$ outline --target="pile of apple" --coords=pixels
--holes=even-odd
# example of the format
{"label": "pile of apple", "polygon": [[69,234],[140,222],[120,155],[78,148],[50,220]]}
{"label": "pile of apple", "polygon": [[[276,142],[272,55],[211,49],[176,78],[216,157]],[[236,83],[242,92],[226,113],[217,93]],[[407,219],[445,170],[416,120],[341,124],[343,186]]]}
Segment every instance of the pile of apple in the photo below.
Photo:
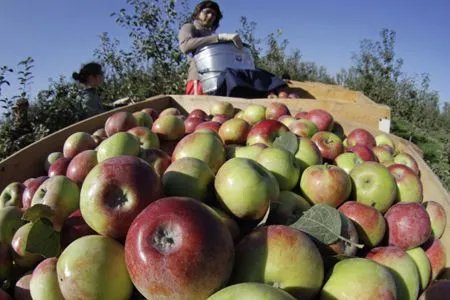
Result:
{"label": "pile of apple", "polygon": [[318,109],[293,113],[284,104],[269,101],[266,106],[253,103],[241,111],[228,102],[212,102],[209,112],[196,108],[186,116],[173,106],[159,112],[149,108],[134,113],[117,111],[95,132],[76,132],[67,138],[60,152],[50,153],[42,166],[42,176],[9,184],[0,194],[0,278],[2,284],[0,299],[211,299],[444,299],[439,297],[450,293],[450,281],[436,280],[446,265],[445,251],[441,239],[446,223],[446,213],[440,204],[424,197],[418,164],[412,156],[399,150],[394,141],[386,133],[375,136],[360,127],[346,133],[327,111]]}

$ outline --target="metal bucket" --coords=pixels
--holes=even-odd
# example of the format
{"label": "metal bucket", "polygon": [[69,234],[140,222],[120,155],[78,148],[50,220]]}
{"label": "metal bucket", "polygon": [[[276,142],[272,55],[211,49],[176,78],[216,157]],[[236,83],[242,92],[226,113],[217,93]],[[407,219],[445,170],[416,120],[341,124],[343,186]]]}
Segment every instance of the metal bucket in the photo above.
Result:
{"label": "metal bucket", "polygon": [[202,87],[204,93],[211,93],[217,89],[217,80],[221,73],[228,68],[237,69],[244,69],[255,70],[254,60],[251,53],[249,45],[244,44],[244,47],[240,49],[236,48],[232,42],[222,42],[220,43],[212,44],[201,47],[195,52],[194,57]]}

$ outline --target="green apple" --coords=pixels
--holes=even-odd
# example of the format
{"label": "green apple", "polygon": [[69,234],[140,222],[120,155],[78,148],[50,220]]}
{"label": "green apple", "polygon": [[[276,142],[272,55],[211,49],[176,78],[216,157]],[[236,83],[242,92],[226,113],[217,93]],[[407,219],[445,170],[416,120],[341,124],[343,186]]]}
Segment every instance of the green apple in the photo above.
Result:
{"label": "green apple", "polygon": [[218,134],[208,131],[203,132],[194,132],[182,138],[177,144],[172,155],[172,162],[185,157],[190,157],[197,158],[205,162],[215,174],[225,161],[225,148]]}
{"label": "green apple", "polygon": [[256,282],[269,284],[282,289],[289,293],[297,299],[313,299],[320,290],[324,279],[324,267],[322,258],[318,249],[312,240],[306,234],[301,231],[288,226],[280,225],[271,225],[257,228],[244,237],[236,246],[236,251],[235,266],[230,283]]}
{"label": "green apple", "polygon": [[212,190],[214,181],[214,174],[208,165],[203,161],[199,159],[191,157],[184,157],[173,162],[166,170],[162,178],[162,182],[165,195],[170,196],[177,196],[190,197],[198,200],[203,201],[209,196]]}
{"label": "green apple", "polygon": [[360,164],[364,162],[365,161],[356,154],[352,152],[346,152],[339,155],[335,158],[335,164],[342,169],[349,175],[350,171],[355,167],[353,166]]}
{"label": "green apple", "polygon": [[293,122],[288,126],[291,131],[298,136],[311,138],[314,134],[318,132],[318,130],[315,124],[311,121],[307,119],[298,119]]}
{"label": "green apple", "polygon": [[51,208],[54,214],[51,218],[54,228],[58,231],[60,231],[65,220],[71,213],[79,209],[80,197],[80,189],[77,184],[65,176],[59,175],[48,178],[43,182],[35,193],[32,199],[31,206],[38,204],[43,204]]}
{"label": "green apple", "polygon": [[390,271],[385,267],[380,264],[365,258],[349,258],[338,262],[333,268],[321,291],[320,300],[353,299],[377,300],[384,299],[397,299],[397,290],[394,278]]}
{"label": "green apple", "polygon": [[404,152],[401,152],[394,156],[394,162],[397,163],[405,165],[412,169],[416,174],[420,176],[420,171],[417,162],[413,157],[413,156],[409,154]]}
{"label": "green apple", "polygon": [[117,132],[111,136],[101,142],[97,149],[97,159],[99,163],[109,158],[122,155],[126,155],[137,156],[140,150],[140,144],[137,138],[133,134],[126,132]]}
{"label": "green apple", "polygon": [[138,112],[134,112],[133,115],[135,117],[137,124],[137,126],[141,126],[149,128],[152,128],[153,122],[152,118],[151,118],[150,114],[147,113],[143,111],[136,111]]}
{"label": "green apple", "polygon": [[183,120],[177,116],[171,115],[160,115],[154,122],[152,126],[152,132],[156,133],[161,141],[177,141],[182,138],[185,134],[185,126]]}
{"label": "green apple", "polygon": [[352,198],[358,202],[372,206],[382,213],[386,212],[388,208],[392,205],[397,197],[397,193],[398,193],[395,179],[386,167],[376,162],[367,161],[354,167],[349,174],[352,180],[353,188],[353,193]]}
{"label": "green apple", "polygon": [[265,120],[266,111],[266,107],[264,105],[256,104],[252,104],[245,108],[244,111],[244,120],[248,122],[251,126],[263,120]]}
{"label": "green apple", "polygon": [[214,185],[219,202],[226,211],[241,219],[254,220],[261,220],[266,213],[269,207],[270,202],[279,198],[279,185],[274,175],[260,164],[253,160],[244,158],[234,158],[227,161],[219,170],[215,178]]}
{"label": "green apple", "polygon": [[257,158],[257,162],[259,163],[273,174],[277,180],[279,184],[280,190],[292,190],[297,184],[299,180],[300,176],[300,167],[293,154],[286,150],[280,148],[270,147],[263,150]]}
{"label": "green apple", "polygon": [[48,258],[39,263],[37,267],[33,271],[29,286],[32,299],[64,300],[59,286],[56,268],[57,262],[57,257],[51,257],[53,258]]}
{"label": "green apple", "polygon": [[291,191],[280,191],[279,199],[271,203],[273,204],[277,203],[271,207],[268,223],[273,224],[290,225],[296,222],[306,210],[312,207],[304,198],[297,194]]}
{"label": "green apple", "polygon": [[298,149],[295,155],[295,157],[300,165],[301,170],[305,170],[309,166],[322,164],[323,160],[320,151],[313,141],[306,137],[298,137],[299,143]]}
{"label": "green apple", "polygon": [[238,148],[235,153],[235,157],[252,159],[256,161],[258,157],[262,152],[265,149],[269,147],[266,144],[258,143],[256,144],[255,144]]}
{"label": "green apple", "polygon": [[86,150],[90,150],[94,149],[97,145],[97,143],[92,135],[86,132],[75,132],[68,137],[65,141],[63,147],[63,153],[64,157],[70,159],[74,157],[78,154]]}
{"label": "green apple", "polygon": [[398,191],[397,200],[400,202],[417,202],[421,203],[423,200],[423,188],[422,183],[418,175],[415,174],[413,170],[406,166],[401,164],[394,163],[388,167],[389,172],[394,176],[397,186]]}
{"label": "green apple", "polygon": [[382,146],[376,146],[372,148],[373,155],[374,154],[380,163],[389,162],[393,161],[393,156],[390,151],[386,147]]}
{"label": "green apple", "polygon": [[0,209],[0,243],[10,244],[15,233],[20,227],[26,223],[26,221],[22,220],[22,210],[15,206],[11,206]]}
{"label": "green apple", "polygon": [[214,101],[210,106],[210,114],[213,115],[227,115],[232,117],[234,114],[234,109],[233,105],[229,102],[223,101]]}
{"label": "green apple", "polygon": [[261,300],[294,300],[295,298],[288,293],[281,289],[264,284],[260,283],[252,282],[245,282],[228,286],[218,291],[209,297],[207,300],[252,300],[256,299]]}
{"label": "green apple", "polygon": [[23,183],[19,182],[13,182],[9,184],[8,184],[3,190],[0,195],[0,209],[1,209],[7,206],[14,206],[21,207],[22,205],[22,196],[25,189],[25,185]]}
{"label": "green apple", "polygon": [[385,145],[387,145],[391,147],[395,154],[396,148],[395,142],[387,135],[385,134],[379,134],[375,136],[375,138],[376,146]]}
{"label": "green apple", "polygon": [[[14,298],[17,300],[31,300],[30,285],[32,274],[31,272],[26,272],[23,276],[19,278],[14,287]],[[4,299],[0,297],[0,299],[2,299],[3,300]],[[10,298],[5,299],[6,300]]]}
{"label": "green apple", "polygon": [[11,243],[12,249],[12,253],[15,264],[20,267],[27,269],[31,268],[44,258],[39,254],[27,252],[26,248],[28,237],[33,225],[34,224],[30,222],[23,225],[16,231],[14,235]]}
{"label": "green apple", "polygon": [[300,180],[300,187],[302,195],[312,204],[327,204],[333,207],[337,207],[347,200],[351,192],[352,186],[349,175],[342,169],[333,165],[314,165],[307,168],[302,174]]}
{"label": "green apple", "polygon": [[133,289],[133,285],[129,276],[125,262],[123,246],[118,242],[108,237],[97,235],[88,235],[80,238],[71,243],[63,252],[59,258],[56,267],[59,284],[64,299],[112,299],[125,300],[130,299]]}
{"label": "green apple", "polygon": [[416,300],[419,295],[420,279],[418,270],[415,262],[405,251],[398,247],[394,246],[389,246],[385,247],[379,247],[372,249],[366,257],[384,266],[390,270],[393,275],[396,285],[398,299],[403,299]]}
{"label": "green apple", "polygon": [[284,115],[280,117],[279,116],[278,121],[279,121],[285,125],[285,126],[289,128],[291,124],[295,123],[298,119],[297,119],[292,116],[288,115]]}
{"label": "green apple", "polygon": [[417,247],[417,248],[410,249],[406,251],[409,256],[413,259],[416,264],[419,273],[420,279],[420,291],[424,290],[428,285],[431,279],[431,267],[430,262],[425,252],[421,247]]}

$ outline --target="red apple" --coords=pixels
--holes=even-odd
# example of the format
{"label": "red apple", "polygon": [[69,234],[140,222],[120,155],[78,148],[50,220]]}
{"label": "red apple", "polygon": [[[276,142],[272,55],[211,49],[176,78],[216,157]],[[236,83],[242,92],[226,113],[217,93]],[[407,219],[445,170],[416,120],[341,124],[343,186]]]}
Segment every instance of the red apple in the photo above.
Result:
{"label": "red apple", "polygon": [[169,166],[171,163],[171,156],[162,150],[160,149],[152,148],[154,149],[144,149],[140,152],[139,157],[141,158],[149,164],[155,171],[158,176],[161,177],[165,171]]}
{"label": "red apple", "polygon": [[239,119],[230,119],[221,125],[218,133],[220,137],[225,145],[232,144],[236,144],[245,145],[247,138],[249,132],[251,127],[245,120]]}
{"label": "red apple", "polygon": [[364,129],[360,128],[359,128],[352,130],[347,136],[347,143],[349,147],[351,147],[357,145],[363,145],[372,148],[376,145],[375,137],[368,131]]}
{"label": "red apple", "polygon": [[160,146],[160,142],[157,134],[151,131],[151,129],[147,127],[142,126],[138,126],[128,130],[127,132],[132,134],[133,135],[138,139],[140,146],[141,149],[159,148]]}
{"label": "red apple", "polygon": [[424,206],[430,218],[432,229],[432,233],[435,238],[440,238],[443,234],[446,227],[447,221],[446,216],[446,212],[444,208],[440,203],[433,201],[428,201],[423,203]]}
{"label": "red apple", "polygon": [[419,177],[415,174],[413,170],[406,166],[401,164],[396,164],[394,163],[388,167],[389,172],[393,175],[396,181],[398,192],[397,200],[400,202],[417,202],[421,203],[423,200],[423,190],[422,183]]}
{"label": "red apple", "polygon": [[185,129],[185,134],[188,134],[194,132],[196,127],[200,124],[204,122],[205,122],[204,119],[196,117],[189,117],[184,121]]}
{"label": "red apple", "polygon": [[44,166],[46,172],[48,173],[48,171],[51,165],[52,164],[58,159],[63,158],[64,156],[62,152],[53,152],[49,154],[48,155],[45,161]]}
{"label": "red apple", "polygon": [[333,116],[326,111],[321,109],[315,109],[308,111],[306,118],[313,122],[315,124],[319,131],[331,131],[333,127],[334,121]]}
{"label": "red apple", "polygon": [[[3,300],[12,300],[12,299],[8,293],[2,289],[0,287],[0,299]],[[19,298],[15,297],[17,298],[15,299],[21,299]]]}
{"label": "red apple", "polygon": [[265,145],[271,146],[276,138],[282,134],[289,131],[288,127],[287,127],[282,123],[276,120],[263,120],[257,124],[252,127],[248,135],[247,140],[247,145],[252,145],[258,143],[267,144]]}
{"label": "red apple", "polygon": [[367,161],[377,161],[377,159],[375,155],[372,150],[368,147],[364,145],[360,144],[356,144],[356,145],[348,147],[345,148],[345,152],[352,152],[358,155],[362,160]]}
{"label": "red apple", "polygon": [[431,226],[430,219],[424,207],[419,203],[397,203],[388,210],[385,215],[388,227],[388,239],[389,245],[397,246],[405,250],[411,249],[420,246],[430,238],[431,234]]}
{"label": "red apple", "polygon": [[157,119],[159,114],[155,109],[149,108],[145,108],[140,111],[142,111],[150,115],[153,121]]}
{"label": "red apple", "polygon": [[419,300],[447,300],[450,293],[450,280],[446,279],[436,281],[432,282],[430,286],[422,293],[418,299]]}
{"label": "red apple", "polygon": [[194,109],[189,113],[188,118],[193,118],[191,117],[199,118],[203,120],[207,120],[208,119],[208,115],[204,110],[200,109]]}
{"label": "red apple", "polygon": [[152,131],[157,134],[161,142],[164,140],[176,141],[182,138],[185,134],[185,130],[184,121],[177,117],[172,115],[160,115],[158,119],[155,120],[152,127]]}
{"label": "red apple", "polygon": [[440,239],[432,238],[427,243],[422,246],[429,260],[431,265],[431,269],[432,273],[431,278],[432,281],[437,279],[441,272],[445,270],[446,264],[446,250],[443,244]]}
{"label": "red apple", "polygon": [[70,179],[76,183],[81,187],[82,184],[85,178],[92,168],[96,166],[98,162],[97,159],[97,152],[94,150],[85,150],[74,157],[70,162],[67,168],[66,176]]}
{"label": "red apple", "polygon": [[288,126],[291,132],[292,132],[298,136],[311,138],[314,134],[318,132],[318,130],[314,123],[307,119],[298,119],[300,120],[296,120],[293,122]]}
{"label": "red apple", "polygon": [[121,132],[126,131],[132,128],[137,126],[137,122],[135,118],[131,112],[125,111],[121,111],[123,112],[117,112],[113,114],[106,120],[105,125],[105,131],[108,137],[110,137],[114,134],[118,132]]}
{"label": "red apple", "polygon": [[125,246],[125,258],[128,271],[135,286],[142,295],[148,299],[156,298],[161,299],[205,299],[227,283],[232,271],[234,262],[234,250],[233,241],[229,230],[205,205],[195,199],[182,197],[167,197],[159,200],[146,207],[134,220],[127,235]]}
{"label": "red apple", "polygon": [[307,119],[308,115],[308,111],[300,111],[296,113],[294,117],[297,119]]}
{"label": "red apple", "polygon": [[98,233],[120,240],[124,239],[131,223],[138,214],[149,204],[160,197],[161,193],[161,185],[160,180],[151,166],[140,158],[133,156],[118,156],[103,161],[93,168],[86,177],[81,190],[80,199],[80,209],[83,217],[88,225]]}
{"label": "red apple", "polygon": [[50,177],[46,176],[39,176],[41,177],[33,178],[26,186],[28,187],[26,187],[22,196],[22,207],[25,211],[27,209],[31,206],[31,202],[35,192],[44,181]]}
{"label": "red apple", "polygon": [[321,154],[323,158],[332,161],[339,155],[344,152],[344,148],[342,142],[338,136],[330,132],[326,131],[320,131],[312,136],[311,140],[315,143]]}
{"label": "red apple", "polygon": [[394,156],[394,162],[397,163],[403,164],[407,166],[413,170],[417,175],[420,175],[420,171],[416,160],[409,154],[407,153],[401,152]]}
{"label": "red apple", "polygon": [[91,134],[84,132],[76,132],[69,136],[65,141],[63,147],[63,153],[64,157],[68,158],[72,158],[79,153],[85,150],[89,150],[94,149],[97,145]]}
{"label": "red apple", "polygon": [[381,243],[386,231],[386,222],[382,214],[374,208],[368,205],[360,203],[353,201],[348,201],[339,206],[339,211],[349,218],[354,224],[358,233],[358,236],[365,246],[369,248],[369,249],[374,247]]}
{"label": "red apple", "polygon": [[345,171],[338,167],[331,165],[314,165],[307,168],[302,174],[300,180],[300,189],[305,198],[313,204],[327,204],[336,208],[349,198],[351,190],[351,183],[349,175]]}
{"label": "red apple", "polygon": [[[17,300],[33,300],[33,299],[30,292],[30,282],[32,277],[32,273],[31,272],[27,272],[15,283],[14,290],[14,299]],[[0,299],[3,300],[12,299],[8,296],[7,298],[2,298],[0,293]]]}
{"label": "red apple", "polygon": [[207,121],[201,123],[196,126],[195,131],[208,131],[206,130],[212,131],[218,133],[220,128],[222,124],[218,122],[211,121]]}
{"label": "red apple", "polygon": [[26,246],[29,234],[34,223],[28,222],[20,227],[15,233],[11,242],[12,254],[14,260],[15,266],[26,269],[30,269],[34,267],[37,263],[44,259],[40,254],[28,252],[26,249]]}
{"label": "red apple", "polygon": [[272,92],[268,94],[267,98],[270,99],[274,99],[278,98],[278,95],[273,92]]}
{"label": "red apple", "polygon": [[65,221],[62,227],[61,232],[61,248],[64,249],[71,243],[77,239],[83,236],[97,234],[85,221],[82,216],[80,210],[78,209],[71,214]]}
{"label": "red apple", "polygon": [[267,105],[266,109],[266,113],[265,118],[267,119],[271,119],[278,120],[281,116],[285,115],[289,115],[290,117],[290,112],[288,108],[285,104],[277,102],[271,102]]}
{"label": "red apple", "polygon": [[227,115],[223,114],[219,114],[221,115],[214,115],[211,120],[211,121],[220,123],[222,124],[228,120],[232,119],[232,116]]}
{"label": "red apple", "polygon": [[51,165],[48,171],[48,176],[51,177],[59,175],[65,175],[67,171],[67,169],[71,160],[72,159],[63,157],[58,159],[52,164]]}
{"label": "red apple", "polygon": [[299,94],[295,92],[292,92],[288,94],[288,98],[295,99],[300,98]]}

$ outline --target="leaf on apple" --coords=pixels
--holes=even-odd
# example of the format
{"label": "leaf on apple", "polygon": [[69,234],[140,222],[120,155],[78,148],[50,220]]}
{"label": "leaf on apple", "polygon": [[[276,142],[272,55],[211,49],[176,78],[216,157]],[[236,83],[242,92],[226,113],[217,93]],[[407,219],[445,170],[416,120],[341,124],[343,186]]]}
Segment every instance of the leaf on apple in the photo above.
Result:
{"label": "leaf on apple", "polygon": [[55,231],[51,223],[46,219],[40,219],[34,222],[29,234],[26,244],[26,252],[39,254],[46,258],[53,257],[57,256],[60,252],[60,232]]}
{"label": "leaf on apple", "polygon": [[326,204],[316,204],[308,210],[293,224],[291,226],[304,232],[312,236],[323,243],[328,245],[334,243],[339,239],[342,227],[342,221],[338,210]]}
{"label": "leaf on apple", "polygon": [[25,211],[22,217],[22,221],[23,220],[31,222],[35,222],[42,218],[45,218],[49,220],[53,217],[55,213],[54,212],[49,206],[42,204],[35,204],[29,208]]}
{"label": "leaf on apple", "polygon": [[285,132],[275,139],[273,143],[273,147],[280,148],[286,150],[294,155],[295,155],[298,150],[299,145],[297,136],[294,133],[290,132]]}

